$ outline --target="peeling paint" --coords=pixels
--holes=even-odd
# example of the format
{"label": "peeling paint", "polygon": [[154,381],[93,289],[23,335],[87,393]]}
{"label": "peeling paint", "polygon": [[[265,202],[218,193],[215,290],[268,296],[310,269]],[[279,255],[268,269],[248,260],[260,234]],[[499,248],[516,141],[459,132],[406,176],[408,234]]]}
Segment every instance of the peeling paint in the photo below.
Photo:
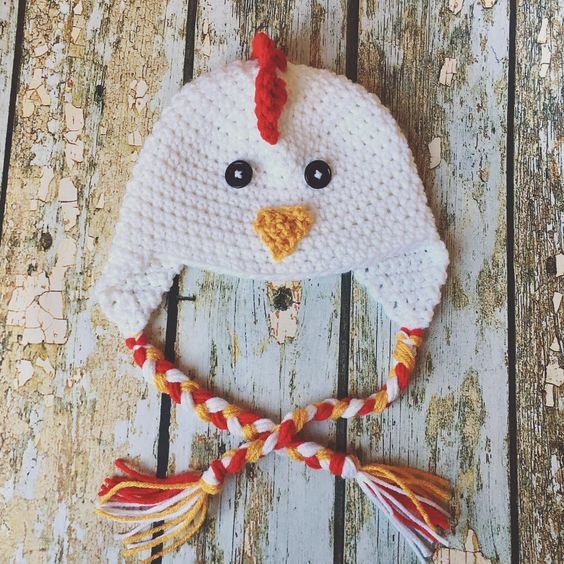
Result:
{"label": "peeling paint", "polygon": [[463,0],[448,0],[448,7],[451,12],[456,15],[457,14],[462,10],[463,4]]}
{"label": "peeling paint", "polygon": [[268,282],[267,289],[269,300],[274,310],[270,312],[268,319],[270,336],[276,340],[280,345],[295,338],[298,328],[298,315],[301,303],[301,286],[299,282],[281,283],[276,283]]}
{"label": "peeling paint", "polygon": [[247,563],[258,563],[263,561],[262,552],[262,547],[268,542],[269,532],[269,515],[272,504],[273,489],[270,477],[263,471],[256,466],[253,470],[253,480],[251,481],[246,502],[243,549],[243,557],[242,561]]}
{"label": "peeling paint", "polygon": [[439,83],[447,86],[451,86],[453,78],[457,71],[457,58],[446,58],[441,68],[439,78]]}
{"label": "peeling paint", "polygon": [[559,292],[555,292],[553,295],[553,309],[555,313],[558,313],[562,300],[563,295]]}
{"label": "peeling paint", "polygon": [[438,548],[433,555],[432,562],[436,564],[494,564],[494,561],[485,557],[481,551],[476,534],[472,529],[469,528],[466,539],[464,549],[447,548],[443,547]]}
{"label": "peeling paint", "polygon": [[17,387],[20,387],[24,385],[33,377],[34,369],[32,362],[28,360],[22,359],[17,362],[16,367],[18,373],[17,382]]}
{"label": "peeling paint", "polygon": [[[180,2],[133,2],[130,6],[114,3],[51,2],[38,0],[27,4],[22,23],[23,37],[16,97],[3,235],[0,251],[0,278],[3,282],[1,308],[9,323],[3,325],[0,386],[5,405],[2,414],[6,422],[0,461],[0,493],[0,511],[5,526],[0,526],[0,540],[6,561],[44,560],[48,562],[86,560],[118,561],[119,544],[112,538],[117,529],[94,516],[89,498],[112,468],[111,461],[116,455],[134,454],[146,468],[154,464],[152,446],[158,431],[158,420],[145,414],[158,414],[159,400],[137,376],[107,320],[87,304],[92,283],[96,279],[107,248],[131,164],[124,141],[127,131],[139,130],[144,137],[172,92],[181,85],[184,58],[186,7]],[[154,97],[146,97],[152,107],[141,115],[128,111],[122,97],[132,79],[141,76],[158,90]],[[4,37],[4,8],[0,8],[0,48],[11,66],[13,52],[4,50],[5,40],[16,45],[10,30]],[[111,204],[104,214],[95,211],[93,194],[104,193]],[[121,453],[114,452],[113,428],[127,428]],[[104,104],[96,95],[98,82],[104,81]],[[118,396],[110,391],[117,380],[121,391]],[[0,91],[4,98],[3,75],[0,67]],[[91,246],[87,254],[87,236]]]}
{"label": "peeling paint", "polygon": [[432,169],[438,167],[441,162],[441,137],[436,137],[429,143],[428,147],[430,156],[429,164],[429,168]]}
{"label": "peeling paint", "polygon": [[459,278],[455,276],[451,279],[450,283],[451,285],[452,301],[455,308],[461,310],[468,306],[470,302],[468,296],[465,292],[462,283]]}
{"label": "peeling paint", "polygon": [[458,415],[456,422],[456,430],[460,437],[459,456],[459,474],[455,484],[455,489],[468,495],[480,488],[480,481],[479,468],[476,463],[476,456],[479,451],[481,431],[485,421],[486,412],[478,375],[474,370],[470,370],[465,373],[460,390],[460,394],[457,407]]}
{"label": "peeling paint", "polygon": [[146,81],[142,77],[141,79],[132,81],[129,86],[130,90],[128,97],[128,105],[130,109],[135,109],[139,113],[145,108],[149,100],[148,95],[149,87]]}
{"label": "peeling paint", "polygon": [[450,434],[454,424],[455,416],[455,401],[453,393],[443,397],[432,397],[429,402],[425,422],[425,438],[428,445],[433,449],[437,449],[439,444],[439,436],[444,438],[444,434]]}
{"label": "peeling paint", "polygon": [[504,289],[505,285],[505,281],[500,278],[498,265],[504,260],[496,248],[492,257],[491,261],[485,261],[479,273],[476,285],[477,295],[479,300],[480,312],[480,321],[482,324],[487,322],[491,323],[495,322],[497,313],[504,307],[506,301]]}
{"label": "peeling paint", "polygon": [[47,343],[62,344],[66,341],[67,322],[63,318],[63,299],[60,291],[51,291],[49,279],[44,272],[38,272],[25,276],[18,276],[8,304],[8,311],[6,321],[7,325],[22,327],[22,345],[30,344]]}
{"label": "peeling paint", "polygon": [[127,143],[131,146],[137,147],[141,147],[143,143],[142,142],[142,138],[141,134],[139,130],[136,130],[128,134],[127,139]]}
{"label": "peeling paint", "polygon": [[541,59],[540,63],[539,76],[544,79],[548,74],[552,56],[552,51],[550,45],[544,43],[541,47]]}
{"label": "peeling paint", "polygon": [[545,404],[549,407],[555,407],[555,398],[558,387],[559,389],[564,383],[564,369],[560,366],[558,361],[556,358],[552,358],[546,368],[545,389]]}

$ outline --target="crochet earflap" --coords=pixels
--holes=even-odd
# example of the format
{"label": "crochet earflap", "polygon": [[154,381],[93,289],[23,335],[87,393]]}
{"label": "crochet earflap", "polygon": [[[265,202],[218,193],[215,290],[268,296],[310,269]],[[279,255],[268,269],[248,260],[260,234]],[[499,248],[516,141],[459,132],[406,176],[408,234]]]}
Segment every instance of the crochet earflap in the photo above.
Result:
{"label": "crochet earflap", "polygon": [[[273,452],[354,481],[397,527],[421,559],[429,558],[435,541],[447,545],[439,530],[448,530],[447,482],[423,471],[381,464],[362,464],[357,458],[298,438],[307,422],[379,414],[407,388],[425,328],[429,325],[446,276],[448,255],[438,235],[409,148],[394,119],[375,96],[340,75],[290,62],[266,35],[259,33],[253,41],[251,60],[233,63],[192,81],[176,95],[145,142],[127,188],[108,262],[97,287],[97,298],[106,315],[117,324],[145,377],[174,401],[220,429],[243,437],[242,445],[213,461],[203,472],[191,471],[163,480],[135,470],[120,460],[116,464],[123,475],[106,480],[100,492],[100,514],[133,525],[123,537],[127,554],[138,554],[163,545],[149,560],[171,551],[191,537],[204,522],[209,495],[217,495],[227,477]],[[142,331],[177,273],[186,265],[231,275],[272,280],[291,280],[352,271],[399,327],[389,375],[383,387],[366,398],[326,399],[291,411],[279,423],[230,403],[184,374],[151,345]]]}

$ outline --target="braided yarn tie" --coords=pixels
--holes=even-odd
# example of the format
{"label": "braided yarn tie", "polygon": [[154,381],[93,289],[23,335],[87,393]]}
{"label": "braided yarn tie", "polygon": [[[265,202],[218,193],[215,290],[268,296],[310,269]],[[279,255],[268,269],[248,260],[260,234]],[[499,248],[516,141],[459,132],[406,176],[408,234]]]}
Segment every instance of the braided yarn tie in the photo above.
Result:
{"label": "braided yarn tie", "polygon": [[279,424],[228,402],[200,385],[164,358],[161,352],[150,344],[144,334],[125,340],[147,380],[153,380],[159,392],[168,393],[173,401],[196,413],[200,419],[244,438],[245,442],[212,462],[205,472],[189,472],[162,479],[135,471],[119,459],[115,464],[125,475],[106,479],[100,490],[100,506],[97,512],[110,519],[133,524],[134,528],[122,535],[127,555],[136,554],[162,544],[163,549],[146,560],[151,561],[174,550],[196,533],[204,522],[209,496],[219,493],[227,475],[239,473],[247,464],[255,462],[273,451],[304,463],[312,469],[323,469],[343,478],[356,480],[363,491],[390,519],[412,547],[422,562],[432,555],[432,543],[448,544],[437,532],[438,528],[449,530],[448,513],[442,506],[449,498],[449,485],[446,480],[420,470],[379,464],[362,465],[354,455],[339,453],[313,442],[299,441],[296,436],[308,422],[348,418],[382,412],[407,386],[414,367],[416,352],[422,341],[422,330],[402,328],[397,336],[392,367],[386,383],[379,391],[365,398],[328,399],[295,409],[286,415]]}

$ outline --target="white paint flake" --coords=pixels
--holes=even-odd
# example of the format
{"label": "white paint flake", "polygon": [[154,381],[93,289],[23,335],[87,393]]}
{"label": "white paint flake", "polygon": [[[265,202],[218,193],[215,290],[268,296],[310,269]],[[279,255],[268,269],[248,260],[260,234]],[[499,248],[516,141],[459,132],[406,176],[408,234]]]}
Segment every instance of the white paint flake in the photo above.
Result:
{"label": "white paint flake", "polygon": [[130,146],[136,146],[140,147],[142,144],[142,138],[141,133],[137,130],[134,131],[130,133],[129,133],[127,137],[127,141]]}
{"label": "white paint flake", "polygon": [[21,360],[16,363],[16,369],[18,373],[17,382],[17,387],[20,387],[24,385],[33,377],[34,368],[30,360]]}
{"label": "white paint flake", "polygon": [[66,267],[57,266],[52,269],[49,277],[50,287],[50,291],[64,291],[64,279],[67,269]]}
{"label": "white paint flake", "polygon": [[563,275],[564,273],[564,254],[559,254],[555,256],[556,272],[556,276],[558,277]]}
{"label": "white paint flake", "polygon": [[49,195],[49,186],[54,177],[54,173],[52,168],[47,166],[42,168],[40,183],[37,198],[45,203],[48,199]]}
{"label": "white paint flake", "polygon": [[448,0],[448,7],[451,12],[456,15],[460,12],[463,6],[463,0]]}
{"label": "white paint flake", "polygon": [[55,371],[54,367],[52,365],[48,357],[46,358],[38,357],[35,362],[36,366],[42,369],[50,376],[54,375]]}
{"label": "white paint flake", "polygon": [[84,116],[82,108],[79,108],[68,102],[65,106],[65,124],[66,130],[64,136],[66,141],[65,146],[65,153],[66,163],[71,171],[78,163],[84,162],[84,142],[79,138],[84,127]]}
{"label": "white paint flake", "polygon": [[209,20],[204,19],[202,26],[202,37],[201,46],[199,49],[199,53],[203,56],[207,58],[211,56],[212,47],[211,46],[211,40],[209,32]]}
{"label": "white paint flake", "polygon": [[57,250],[57,259],[56,266],[61,267],[71,266],[74,262],[74,260],[76,253],[76,244],[74,240],[67,237],[61,241]]}
{"label": "white paint flake", "polygon": [[558,292],[553,293],[553,308],[555,313],[558,313],[562,300],[563,296],[564,295]]}
{"label": "white paint flake", "polygon": [[42,294],[39,298],[39,305],[48,313],[55,318],[61,319],[63,316],[63,301],[61,292],[56,292],[50,291]]}
{"label": "white paint flake", "polygon": [[45,78],[41,69],[38,68],[33,71],[32,77],[25,91],[23,98],[22,111],[23,117],[31,117],[38,106],[50,106],[51,102],[51,98],[46,86]]}
{"label": "white paint flake", "polygon": [[440,71],[439,79],[439,83],[443,85],[450,86],[452,82],[453,78],[457,71],[457,58],[446,58]]}
{"label": "white paint flake", "polygon": [[536,39],[537,43],[541,45],[541,58],[539,75],[542,79],[547,76],[550,64],[552,53],[549,43],[550,35],[549,20],[547,17],[543,17],[540,29]]}
{"label": "white paint flake", "polygon": [[443,547],[438,548],[433,555],[432,562],[436,564],[491,564],[492,560],[486,558],[482,553],[479,546],[478,540],[474,531],[469,528],[467,535],[464,548],[463,550]]}
{"label": "white paint flake", "polygon": [[556,386],[561,386],[564,382],[564,370],[559,365],[557,359],[552,359],[548,365],[546,369],[546,382],[552,384]]}
{"label": "white paint flake", "polygon": [[539,44],[543,44],[547,43],[548,35],[548,29],[549,21],[547,17],[543,17],[541,27],[539,31],[539,33],[537,37],[537,43]]}
{"label": "white paint flake", "polygon": [[140,79],[131,81],[130,86],[130,91],[128,94],[128,105],[130,109],[134,109],[138,112],[145,108],[148,101],[148,93],[149,87],[146,81],[142,78]]}
{"label": "white paint flake", "polygon": [[438,167],[441,161],[441,137],[435,137],[428,145],[430,156],[429,168],[432,169]]}
{"label": "white paint flake", "polygon": [[62,293],[51,288],[51,281],[43,271],[26,276],[21,275],[16,277],[15,286],[8,304],[8,314],[6,319],[7,325],[22,327],[22,345],[45,343],[63,344],[66,340],[67,322],[63,317],[63,300]]}
{"label": "white paint flake", "polygon": [[77,203],[77,190],[69,176],[60,180],[59,187],[58,199],[61,203],[60,212],[65,231],[72,229],[76,225],[76,221],[79,214],[79,211]]}
{"label": "white paint flake", "polygon": [[541,60],[539,74],[540,78],[544,78],[547,76],[550,65],[551,59],[552,54],[550,46],[547,44],[542,44],[541,47]]}
{"label": "white paint flake", "polygon": [[47,53],[49,49],[48,45],[44,44],[37,46],[34,49],[34,53],[35,57],[40,57]]}
{"label": "white paint flake", "polygon": [[72,181],[71,177],[67,177],[60,180],[59,187],[58,200],[61,202],[76,202],[78,194],[77,195],[77,190]]}
{"label": "white paint flake", "polygon": [[65,123],[67,130],[72,131],[81,131],[84,126],[84,119],[83,112],[82,108],[77,107],[70,103],[66,103],[65,106]]}
{"label": "white paint flake", "polygon": [[65,231],[68,231],[73,228],[76,224],[77,218],[79,214],[79,210],[76,202],[62,202],[60,209],[60,213],[64,228]]}
{"label": "white paint flake", "polygon": [[546,368],[545,391],[545,405],[549,407],[555,407],[555,399],[556,389],[564,384],[564,369],[561,368],[556,358],[552,358]]}

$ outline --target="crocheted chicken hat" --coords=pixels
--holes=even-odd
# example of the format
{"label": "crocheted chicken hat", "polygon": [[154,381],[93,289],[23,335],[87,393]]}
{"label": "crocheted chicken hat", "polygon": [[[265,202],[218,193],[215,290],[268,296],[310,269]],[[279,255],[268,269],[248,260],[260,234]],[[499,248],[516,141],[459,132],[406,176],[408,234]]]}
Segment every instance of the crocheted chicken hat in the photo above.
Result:
{"label": "crocheted chicken hat", "polygon": [[[163,114],[143,146],[127,188],[107,265],[97,286],[97,298],[104,312],[123,332],[137,362],[162,391],[218,427],[243,436],[246,442],[212,462],[208,470],[160,480],[135,471],[120,461],[117,466],[127,475],[110,479],[102,486],[100,513],[118,520],[125,516],[138,524],[126,538],[127,552],[136,553],[162,544],[159,554],[172,550],[197,530],[203,521],[208,496],[218,492],[226,476],[273,451],[287,454],[310,465],[354,480],[407,537],[421,559],[429,556],[432,542],[446,542],[437,534],[437,527],[448,528],[446,514],[438,502],[445,499],[445,481],[420,471],[382,465],[361,466],[357,458],[297,439],[301,428],[309,421],[379,413],[405,389],[424,330],[430,323],[446,274],[448,254],[437,232],[410,149],[395,120],[377,97],[344,77],[319,69],[288,63],[285,56],[265,34],[259,33],[253,41],[251,60],[233,63],[200,77],[183,87]],[[293,411],[278,424],[232,404],[205,389],[166,360],[142,332],[178,272],[186,265],[243,277],[273,280],[300,279],[352,271],[400,328],[393,356],[391,374],[383,388],[367,398],[328,399]],[[165,531],[155,542],[153,534]]]}

